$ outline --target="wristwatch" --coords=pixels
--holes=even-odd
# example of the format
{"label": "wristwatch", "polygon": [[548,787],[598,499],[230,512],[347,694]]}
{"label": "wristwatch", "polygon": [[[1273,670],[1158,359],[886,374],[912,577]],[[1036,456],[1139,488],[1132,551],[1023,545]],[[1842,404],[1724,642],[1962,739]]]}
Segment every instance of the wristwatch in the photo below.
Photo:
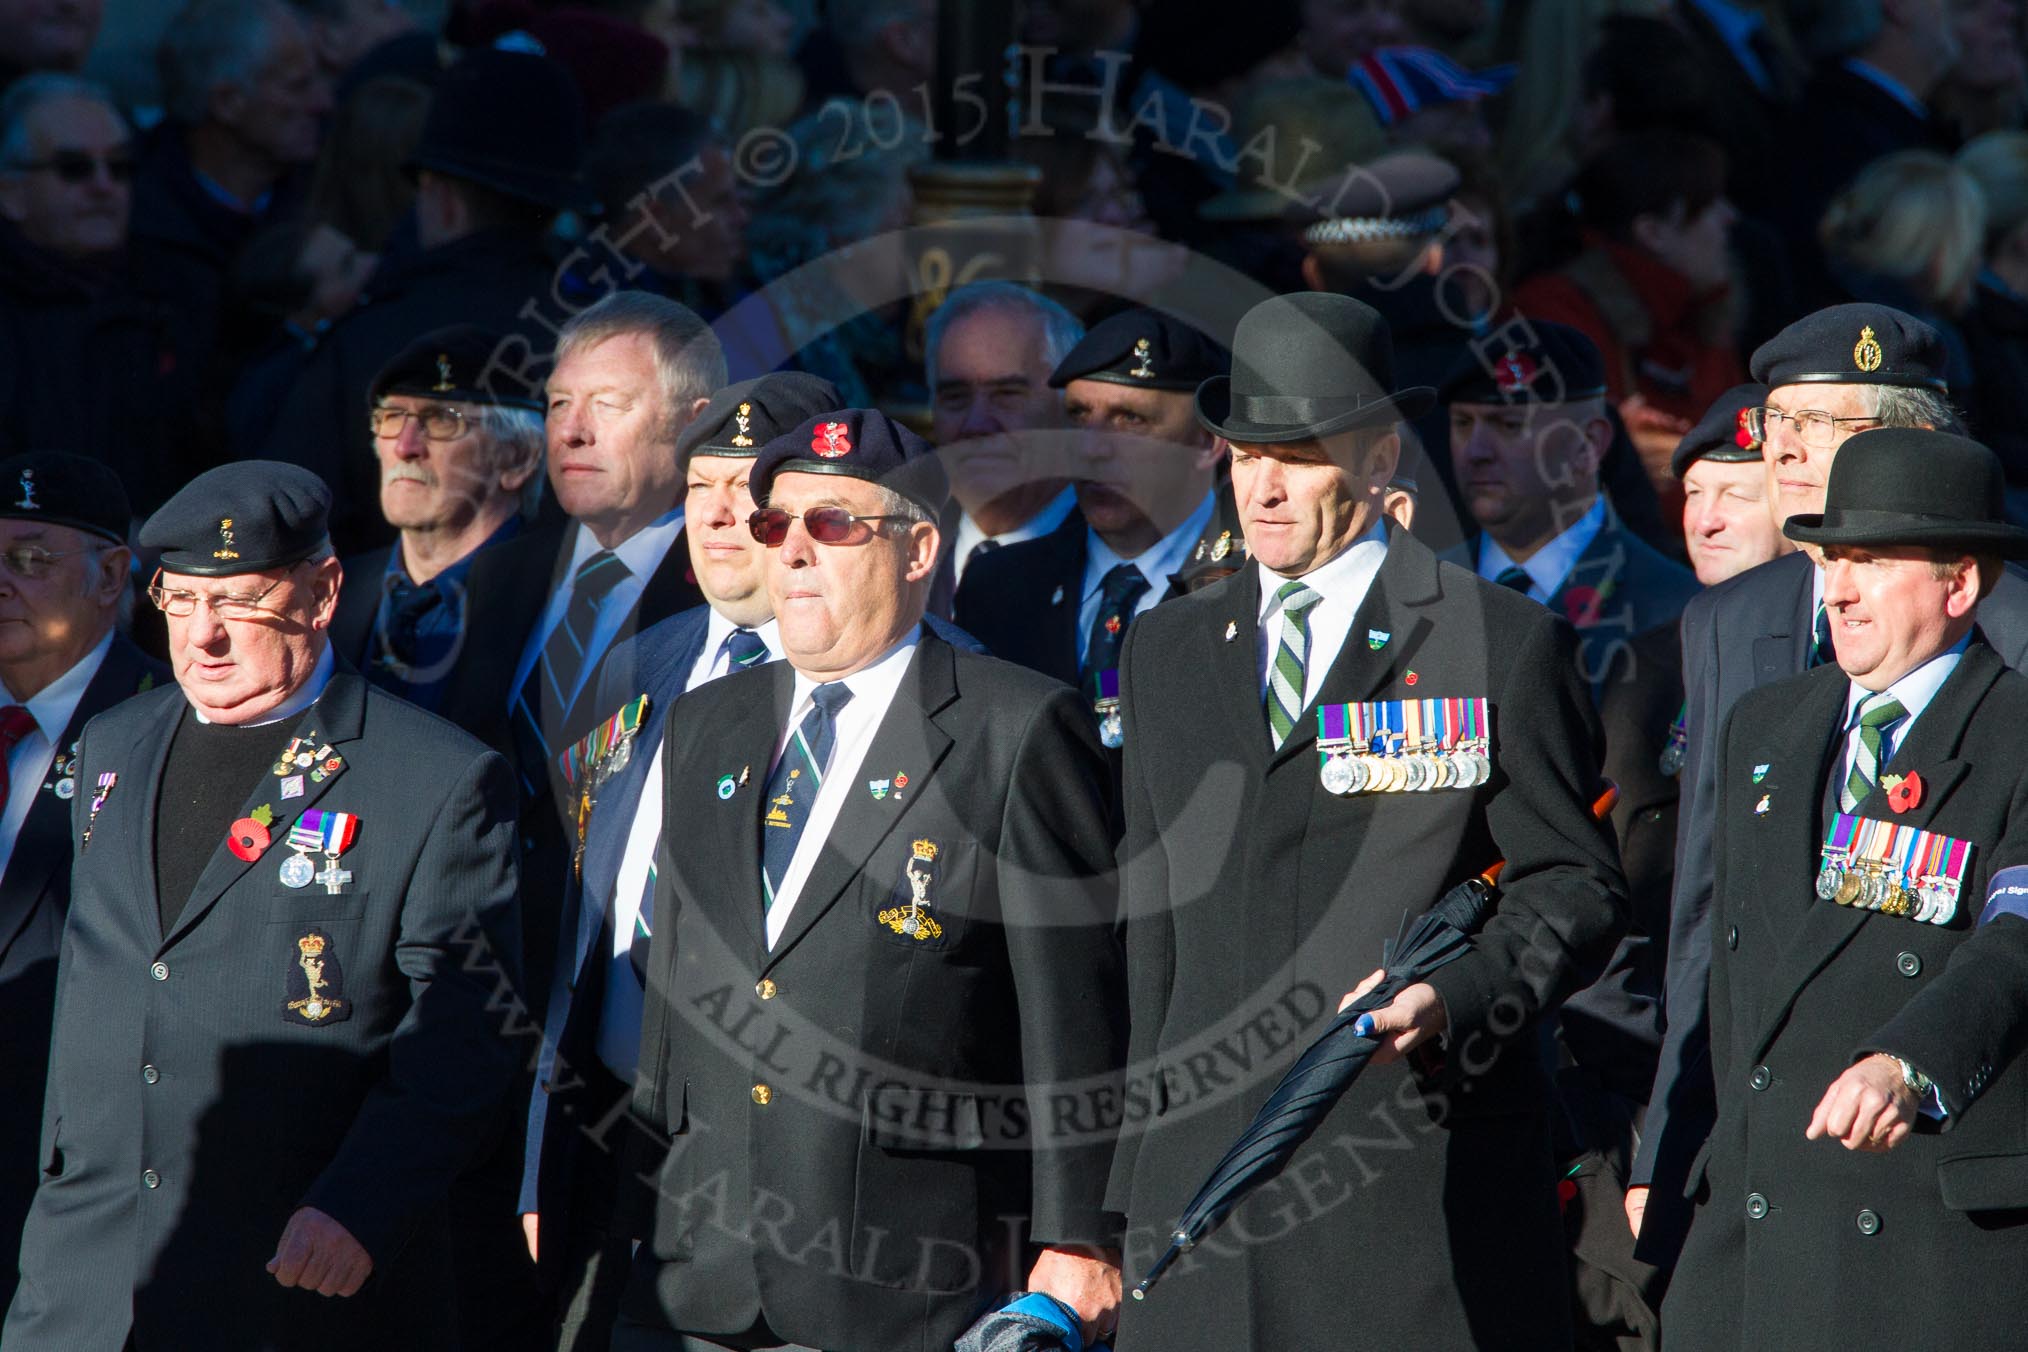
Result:
{"label": "wristwatch", "polygon": [[1903,1084],[1920,1100],[1926,1100],[1931,1094],[1934,1085],[1931,1079],[1902,1058],[1890,1054],[1890,1058],[1901,1068]]}

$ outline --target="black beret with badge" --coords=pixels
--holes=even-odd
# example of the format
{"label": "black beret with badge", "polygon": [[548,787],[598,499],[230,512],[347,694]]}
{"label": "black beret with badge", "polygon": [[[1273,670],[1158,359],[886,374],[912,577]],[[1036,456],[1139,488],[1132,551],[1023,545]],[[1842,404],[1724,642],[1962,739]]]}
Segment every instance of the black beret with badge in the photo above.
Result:
{"label": "black beret with badge", "polygon": [[1195,327],[1156,310],[1139,307],[1116,314],[1094,325],[1059,363],[1047,381],[1052,388],[1062,388],[1073,380],[1086,379],[1164,391],[1192,392],[1206,379],[1227,374],[1230,362],[1227,353]]}
{"label": "black beret with badge", "polygon": [[0,462],[0,518],[40,521],[72,528],[125,545],[132,515],[129,499],[118,476],[102,462],[87,457],[56,451],[18,453]]}
{"label": "black beret with badge", "polygon": [[1752,355],[1749,372],[1754,380],[1771,387],[1803,383],[1868,384],[1919,388],[1946,393],[1945,368],[1948,357],[1941,337],[1934,327],[1898,309],[1873,303],[1848,303],[1821,309],[1794,322],[1759,347]]}
{"label": "black beret with badge", "polygon": [[369,387],[370,404],[388,395],[416,396],[451,402],[500,405],[538,411],[544,409],[540,391],[515,377],[510,366],[494,361],[507,337],[497,331],[470,324],[459,324],[428,332],[410,343],[380,370]]}
{"label": "black beret with badge", "polygon": [[195,576],[233,576],[287,566],[302,561],[326,542],[331,494],[323,480],[307,469],[283,462],[250,460],[220,466],[196,476],[151,516],[141,528],[138,543],[144,549],[160,551],[159,565],[165,572]]}
{"label": "black beret with badge", "polygon": [[1746,383],[1731,388],[1716,400],[1692,429],[1682,437],[1671,456],[1670,469],[1675,478],[1682,479],[1692,463],[1704,459],[1720,462],[1760,462],[1763,457],[1763,443],[1758,431],[1758,418],[1751,411],[1765,404],[1768,387],[1757,383]]}
{"label": "black beret with badge", "polygon": [[1557,404],[1605,395],[1607,387],[1603,357],[1594,342],[1578,328],[1547,321],[1531,320],[1523,327],[1511,327],[1502,333],[1518,333],[1523,340],[1496,346],[1472,344],[1440,385],[1440,399],[1446,404]]}
{"label": "black beret with badge", "polygon": [[687,465],[693,455],[754,459],[764,445],[812,416],[838,408],[842,398],[833,382],[802,372],[787,371],[772,373],[732,384],[716,392],[681,434],[677,447],[678,462]]}
{"label": "black beret with badge", "polygon": [[773,479],[780,472],[829,474],[855,478],[885,486],[923,507],[933,519],[940,516],[948,500],[948,479],[934,448],[923,438],[876,409],[842,409],[811,417],[762,446],[748,482],[754,501],[766,505]]}

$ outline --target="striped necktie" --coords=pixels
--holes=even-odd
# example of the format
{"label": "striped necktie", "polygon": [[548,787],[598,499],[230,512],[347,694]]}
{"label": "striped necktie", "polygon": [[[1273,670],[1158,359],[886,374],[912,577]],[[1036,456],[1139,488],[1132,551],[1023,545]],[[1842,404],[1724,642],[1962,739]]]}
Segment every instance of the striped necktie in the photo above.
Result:
{"label": "striped necktie", "polygon": [[1819,601],[1815,608],[1808,667],[1812,669],[1835,661],[1836,657],[1830,618],[1823,602]]}
{"label": "striped necktie", "polygon": [[1305,703],[1304,695],[1309,641],[1307,618],[1309,610],[1323,599],[1320,595],[1299,581],[1284,582],[1275,594],[1281,609],[1281,626],[1277,649],[1269,670],[1265,699],[1266,711],[1274,748],[1279,749],[1288,738]]}
{"label": "striped necktie", "polygon": [[748,669],[765,661],[768,655],[767,646],[754,630],[743,627],[736,627],[725,638],[722,647],[727,659],[727,673]]}
{"label": "striped necktie", "polygon": [[602,550],[588,557],[574,575],[571,597],[563,615],[548,636],[518,695],[512,712],[513,734],[520,754],[523,791],[531,797],[537,796],[546,781],[552,742],[567,745],[571,711],[602,601],[630,572],[626,564],[613,552]]}
{"label": "striped necktie", "polygon": [[1877,692],[1861,701],[1858,712],[1858,745],[1840,795],[1841,811],[1849,812],[1877,786],[1879,767],[1883,759],[1883,736],[1885,729],[1906,715],[1905,706],[1889,692]]}
{"label": "striped necktie", "polygon": [[1531,575],[1523,568],[1513,564],[1501,570],[1494,580],[1497,585],[1513,590],[1525,596],[1530,593],[1533,583]]}
{"label": "striped necktie", "polygon": [[764,910],[770,908],[786,875],[829,766],[834,746],[836,713],[853,697],[850,689],[840,681],[816,685],[811,694],[812,706],[788,742],[768,782],[764,801],[766,810],[762,825]]}

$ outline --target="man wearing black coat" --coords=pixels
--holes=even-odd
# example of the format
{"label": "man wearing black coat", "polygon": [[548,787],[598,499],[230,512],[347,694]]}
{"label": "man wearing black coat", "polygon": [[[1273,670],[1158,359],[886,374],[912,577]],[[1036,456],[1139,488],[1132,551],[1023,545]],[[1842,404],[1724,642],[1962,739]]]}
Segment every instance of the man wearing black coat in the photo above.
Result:
{"label": "man wearing black coat", "polygon": [[61,935],[69,906],[68,806],[78,791],[76,748],[86,722],[106,708],[167,679],[168,669],[144,655],[115,628],[129,581],[128,504],[117,478],[103,464],[82,457],[44,452],[0,462],[0,625],[0,746],[6,747],[0,785],[0,1028],[0,1083],[9,1087],[0,1107],[0,1303],[12,1298],[20,1233],[40,1173],[37,1151]]}
{"label": "man wearing black coat", "polygon": [[2001,558],[2028,556],[2028,532],[2002,523],[2002,469],[1984,446],[1943,432],[1885,428],[1860,432],[1838,453],[1823,512],[1790,516],[1786,533],[1820,550],[1838,661],[1741,696],[1716,747],[1715,887],[1709,1009],[1717,1123],[1686,1184],[1696,1208],[1664,1313],[1671,1349],[1852,1349],[1893,1325],[1937,1346],[1964,1346],[2028,1318],[2020,1284],[1995,1279],[2028,1261],[2021,1052],[2028,1034],[2028,773],[2015,750],[2028,708],[2028,679],[2008,669],[1982,636],[1977,613]]}
{"label": "man wearing black coat", "polygon": [[1119,1297],[1118,1218],[1102,1205],[1123,1044],[1103,761],[1089,714],[1069,689],[1012,665],[958,650],[921,624],[940,547],[935,522],[948,490],[932,449],[876,411],[844,410],[811,419],[765,445],[753,471],[755,536],[770,547],[764,573],[786,660],[708,683],[680,699],[664,727],[663,812],[634,1115],[670,1148],[646,1163],[657,1185],[613,1339],[614,1352],[794,1346],[861,1352],[949,1346],[986,1305],[1016,1286],[1049,1293],[1076,1308],[1088,1334],[1109,1328]]}
{"label": "man wearing black coat", "polygon": [[[1120,1348],[1349,1346],[1542,1347],[1567,1343],[1571,1328],[1551,1138],[1553,1099],[1538,1023],[1601,970],[1624,924],[1624,898],[1610,830],[1587,810],[1599,788],[1596,724],[1567,624],[1543,607],[1448,564],[1380,518],[1399,448],[1395,425],[1428,407],[1431,389],[1394,392],[1386,324],[1356,299],[1312,293],[1262,301],[1238,325],[1230,380],[1209,380],[1197,395],[1200,419],[1232,445],[1234,487],[1252,561],[1234,576],[1153,611],[1130,633],[1124,663],[1126,837],[1121,850],[1132,1042],[1125,1119],[1107,1201],[1128,1214],[1127,1270],[1144,1270],[1191,1197],[1298,1050],[1376,962],[1400,922],[1497,858],[1507,860],[1502,901],[1465,955],[1375,1014],[1380,1052],[1292,1163],[1123,1317]],[[1402,736],[1343,742],[1364,720],[1452,753],[1484,748],[1488,775],[1425,792],[1364,791],[1329,772],[1354,745],[1406,774]]]}
{"label": "man wearing black coat", "polygon": [[177,684],[135,698],[91,721],[77,750],[70,824],[75,850],[41,1145],[42,1178],[22,1241],[22,1278],[0,1339],[11,1349],[117,1352],[126,1347],[348,1347],[449,1346],[453,1338],[445,1201],[452,1179],[476,1152],[514,1071],[498,1013],[518,976],[513,782],[505,763],[471,738],[340,670],[325,638],[341,572],[326,543],[326,488],[298,467],[254,460],[202,475],[149,519],[140,541],[163,561],[151,596],[167,615]]}

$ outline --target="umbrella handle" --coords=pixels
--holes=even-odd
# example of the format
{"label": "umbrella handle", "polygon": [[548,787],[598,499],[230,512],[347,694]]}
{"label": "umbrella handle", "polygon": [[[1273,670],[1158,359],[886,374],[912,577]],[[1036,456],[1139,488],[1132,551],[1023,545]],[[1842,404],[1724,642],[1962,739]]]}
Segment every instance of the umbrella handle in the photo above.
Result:
{"label": "umbrella handle", "polygon": [[[1618,800],[1620,790],[1609,780],[1605,780],[1603,790],[1590,808],[1593,818],[1602,820],[1609,815]],[[1478,876],[1489,887],[1495,887],[1506,864],[1506,860],[1497,860]]]}

